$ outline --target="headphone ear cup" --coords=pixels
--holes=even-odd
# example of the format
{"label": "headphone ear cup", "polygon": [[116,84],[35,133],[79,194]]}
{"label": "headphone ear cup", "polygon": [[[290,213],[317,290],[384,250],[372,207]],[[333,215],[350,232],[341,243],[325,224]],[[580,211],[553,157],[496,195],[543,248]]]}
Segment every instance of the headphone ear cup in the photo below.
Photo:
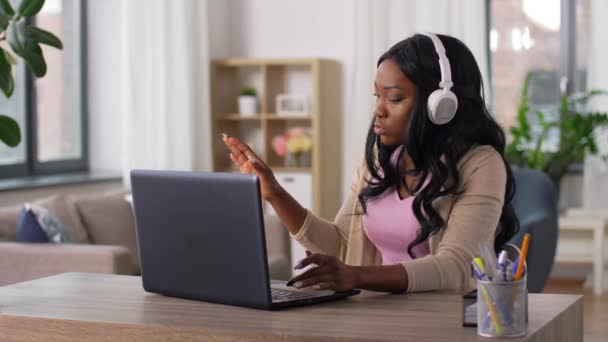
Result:
{"label": "headphone ear cup", "polygon": [[427,106],[429,119],[436,125],[441,125],[449,123],[455,116],[458,106],[458,100],[456,96],[452,91],[439,89],[432,92],[427,101]]}

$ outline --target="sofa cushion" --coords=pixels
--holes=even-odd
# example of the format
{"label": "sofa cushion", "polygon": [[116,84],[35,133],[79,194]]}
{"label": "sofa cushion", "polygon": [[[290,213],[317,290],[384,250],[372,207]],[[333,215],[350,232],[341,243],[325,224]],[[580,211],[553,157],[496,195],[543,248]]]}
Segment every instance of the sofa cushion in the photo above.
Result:
{"label": "sofa cushion", "polygon": [[85,244],[90,242],[89,236],[80,218],[74,202],[72,199],[64,195],[57,195],[35,201],[33,204],[41,206],[46,209],[61,222],[62,222],[69,237],[71,243],[83,243]]}
{"label": "sofa cushion", "polygon": [[32,210],[28,207],[23,207],[22,211],[18,218],[17,222],[16,233],[16,241],[19,242],[42,243],[48,243],[50,240],[38,221],[37,217]]}
{"label": "sofa cushion", "polygon": [[114,192],[105,194],[87,196],[76,199],[75,203],[81,218],[89,233],[92,243],[97,244],[126,246],[130,251],[134,273],[139,272],[139,256],[137,244],[134,218],[131,208],[125,198],[125,192]]}
{"label": "sofa cushion", "polygon": [[16,237],[16,230],[17,220],[19,216],[22,209],[21,204],[16,206],[6,207],[0,208],[0,241],[15,241]]}

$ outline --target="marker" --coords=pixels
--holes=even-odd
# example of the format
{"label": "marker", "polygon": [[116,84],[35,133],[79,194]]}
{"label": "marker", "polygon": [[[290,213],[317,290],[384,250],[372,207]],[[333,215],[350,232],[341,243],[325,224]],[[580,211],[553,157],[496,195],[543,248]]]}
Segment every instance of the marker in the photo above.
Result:
{"label": "marker", "polygon": [[499,255],[498,260],[498,271],[497,273],[502,275],[503,281],[507,281],[507,252],[504,250],[502,250]]}
{"label": "marker", "polygon": [[473,260],[473,265],[475,270],[476,267],[480,273],[481,274],[486,278],[482,280],[488,280],[485,269],[483,260],[479,257],[475,257]]}

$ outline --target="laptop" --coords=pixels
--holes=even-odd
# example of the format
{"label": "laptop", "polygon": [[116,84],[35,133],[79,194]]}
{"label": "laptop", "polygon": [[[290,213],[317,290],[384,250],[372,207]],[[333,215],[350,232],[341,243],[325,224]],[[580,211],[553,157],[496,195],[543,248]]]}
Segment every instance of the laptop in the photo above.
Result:
{"label": "laptop", "polygon": [[131,178],[137,237],[140,255],[143,288],[148,292],[177,297],[216,303],[270,310],[340,299],[359,294],[358,290],[344,292],[322,291],[289,287],[282,281],[270,281],[268,268],[263,217],[259,181],[256,176],[233,173],[204,173],[168,171],[132,170]]}

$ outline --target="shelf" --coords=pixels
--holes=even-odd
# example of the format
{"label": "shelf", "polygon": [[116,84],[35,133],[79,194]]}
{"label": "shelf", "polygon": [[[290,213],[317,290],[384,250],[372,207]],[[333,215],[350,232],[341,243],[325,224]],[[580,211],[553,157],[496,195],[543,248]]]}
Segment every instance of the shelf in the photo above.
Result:
{"label": "shelf", "polygon": [[275,114],[268,114],[264,116],[267,120],[300,120],[298,121],[307,120],[312,120],[312,116],[310,114],[298,115],[289,115],[291,116],[286,115],[282,116]]}
{"label": "shelf", "polygon": [[273,172],[278,173],[306,173],[312,173],[312,168],[308,167],[276,167],[270,166]]}
{"label": "shelf", "polygon": [[243,116],[239,114],[226,114],[215,118],[216,120],[225,121],[254,121],[261,120],[263,116],[259,114],[257,114],[249,116]]}
{"label": "shelf", "polygon": [[275,114],[257,114],[250,116],[243,116],[239,114],[225,114],[215,118],[216,120],[223,121],[253,121],[265,119],[267,120],[280,121],[296,120],[299,121],[312,120],[312,115],[304,115],[282,116]]}
{"label": "shelf", "polygon": [[[312,173],[312,168],[306,167],[276,167],[270,166],[271,170],[275,173]],[[228,168],[224,167],[225,168],[219,168],[215,171],[222,172],[240,172],[239,169],[234,166],[232,166]]]}
{"label": "shelf", "polygon": [[556,263],[577,264],[588,264],[593,263],[594,259],[593,256],[581,255],[566,255],[562,256],[556,255],[555,260]]}
{"label": "shelf", "polygon": [[259,59],[237,58],[232,58],[228,59],[220,60],[215,62],[217,66],[230,67],[260,66],[265,65],[275,66],[296,65],[310,65],[314,64],[318,60],[315,58],[263,58]]}

